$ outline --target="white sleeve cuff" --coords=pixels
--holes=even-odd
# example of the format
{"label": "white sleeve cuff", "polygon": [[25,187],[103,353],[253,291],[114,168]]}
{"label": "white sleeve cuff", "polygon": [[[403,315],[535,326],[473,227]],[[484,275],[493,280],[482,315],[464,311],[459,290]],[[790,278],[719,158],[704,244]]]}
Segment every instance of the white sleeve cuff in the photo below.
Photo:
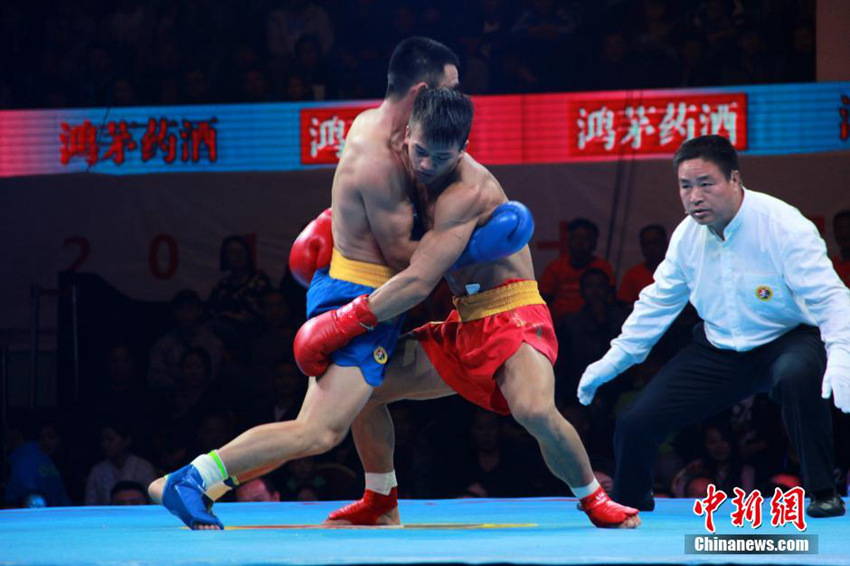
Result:
{"label": "white sleeve cuff", "polygon": [[603,356],[602,361],[613,366],[616,376],[624,372],[634,364],[630,355],[619,348],[615,346],[611,346],[607,353]]}

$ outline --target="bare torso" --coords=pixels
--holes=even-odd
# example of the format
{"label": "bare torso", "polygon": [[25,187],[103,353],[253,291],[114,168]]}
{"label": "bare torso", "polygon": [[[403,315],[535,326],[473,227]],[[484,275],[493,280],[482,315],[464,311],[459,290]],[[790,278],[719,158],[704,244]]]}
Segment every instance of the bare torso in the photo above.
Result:
{"label": "bare torso", "polygon": [[[479,292],[491,289],[510,279],[535,279],[530,249],[526,246],[519,252],[499,261],[472,265],[446,273],[445,278],[454,295],[458,296],[467,295],[467,285],[474,284],[480,285]],[[480,187],[481,208],[484,212],[479,217],[477,225],[482,227],[489,219],[494,209],[508,200],[498,180],[483,166],[476,161],[468,154],[463,155],[453,175],[452,184],[459,184],[461,191],[466,187]],[[427,203],[425,213],[425,224],[428,229],[432,228],[436,201],[439,195],[429,195],[424,187],[419,186],[419,193]],[[454,189],[451,185],[445,191]]]}
{"label": "bare torso", "polygon": [[413,207],[409,197],[412,184],[400,154],[404,130],[394,129],[392,113],[383,107],[365,111],[356,118],[347,135],[344,148],[334,176],[332,192],[333,226],[334,247],[347,259],[386,265],[398,271],[407,266],[417,243],[410,240],[413,223]]}

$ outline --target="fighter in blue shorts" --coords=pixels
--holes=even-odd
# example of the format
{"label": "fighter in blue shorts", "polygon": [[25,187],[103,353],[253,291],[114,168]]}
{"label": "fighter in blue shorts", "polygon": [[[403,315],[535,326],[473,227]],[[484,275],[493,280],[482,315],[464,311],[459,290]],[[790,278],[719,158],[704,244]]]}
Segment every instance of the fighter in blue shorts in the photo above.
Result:
{"label": "fighter in blue shorts", "polygon": [[[339,251],[334,251],[330,267],[317,270],[312,278],[307,295],[307,318],[312,318],[324,312],[338,308],[365,294],[369,294],[395,274],[392,270],[384,266],[345,259]],[[373,387],[379,387],[383,381],[386,365],[393,352],[403,321],[403,315],[389,321],[378,324],[373,331],[361,335],[331,356],[332,361],[335,365],[343,367],[359,367],[366,382]]]}

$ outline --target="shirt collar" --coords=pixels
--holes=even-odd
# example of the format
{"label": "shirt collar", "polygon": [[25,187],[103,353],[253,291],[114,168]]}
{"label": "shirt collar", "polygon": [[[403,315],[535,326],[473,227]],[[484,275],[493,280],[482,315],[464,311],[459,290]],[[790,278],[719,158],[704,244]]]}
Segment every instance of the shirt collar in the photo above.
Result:
{"label": "shirt collar", "polygon": [[729,223],[724,229],[723,234],[724,236],[722,240],[714,231],[708,228],[709,233],[716,239],[719,241],[728,241],[738,230],[742,221],[742,217],[746,214],[749,208],[749,201],[752,200],[746,197],[747,192],[743,185],[741,186],[742,194],[742,203],[735,215]]}

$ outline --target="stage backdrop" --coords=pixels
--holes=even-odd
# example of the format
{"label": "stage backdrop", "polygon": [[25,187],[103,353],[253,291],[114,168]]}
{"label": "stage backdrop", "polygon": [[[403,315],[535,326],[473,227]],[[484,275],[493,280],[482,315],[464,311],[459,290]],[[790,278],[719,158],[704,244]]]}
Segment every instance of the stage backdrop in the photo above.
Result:
{"label": "stage backdrop", "polygon": [[[24,331],[29,325],[28,291],[31,284],[55,288],[57,272],[68,269],[98,273],[130,297],[163,301],[186,286],[206,295],[218,278],[218,250],[223,237],[244,233],[255,245],[259,266],[279,281],[290,245],[302,225],[329,204],[333,167],[354,114],[376,102],[362,102],[0,112],[0,201],[2,240],[0,251],[0,330]],[[644,224],[660,222],[672,230],[682,216],[669,156],[684,139],[708,132],[729,136],[742,153],[745,185],[786,199],[827,228],[834,212],[850,206],[850,119],[850,83],[715,89],[478,97],[470,151],[494,170],[511,198],[526,201],[538,220],[533,246],[538,274],[563,244],[563,225],[571,218],[584,215],[601,225],[599,255],[607,255],[620,274],[640,259],[636,233]],[[48,299],[42,321],[50,329],[56,322]]]}

